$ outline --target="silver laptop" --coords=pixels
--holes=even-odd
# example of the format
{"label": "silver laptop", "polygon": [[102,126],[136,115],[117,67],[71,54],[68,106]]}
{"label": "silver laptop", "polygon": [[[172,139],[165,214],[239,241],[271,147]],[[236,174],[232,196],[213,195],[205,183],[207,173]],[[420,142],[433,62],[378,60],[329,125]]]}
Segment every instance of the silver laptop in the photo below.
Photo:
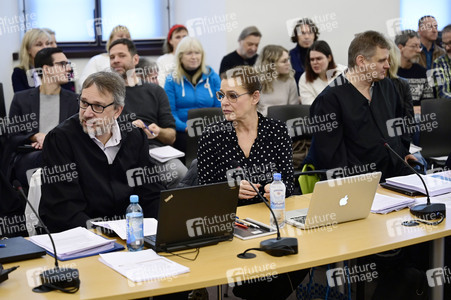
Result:
{"label": "silver laptop", "polygon": [[308,209],[299,209],[286,212],[286,223],[303,229],[307,229],[322,226],[332,226],[336,224],[365,218],[369,215],[381,175],[381,171],[359,175],[317,182],[315,185]]}

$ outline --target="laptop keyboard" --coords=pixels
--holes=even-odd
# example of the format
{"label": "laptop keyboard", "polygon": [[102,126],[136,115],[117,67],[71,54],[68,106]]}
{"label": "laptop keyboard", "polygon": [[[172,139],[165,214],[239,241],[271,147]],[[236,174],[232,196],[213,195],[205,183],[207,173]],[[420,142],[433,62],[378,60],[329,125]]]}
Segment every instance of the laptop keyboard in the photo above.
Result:
{"label": "laptop keyboard", "polygon": [[145,236],[144,238],[154,243],[156,242],[156,235],[148,235],[150,236]]}

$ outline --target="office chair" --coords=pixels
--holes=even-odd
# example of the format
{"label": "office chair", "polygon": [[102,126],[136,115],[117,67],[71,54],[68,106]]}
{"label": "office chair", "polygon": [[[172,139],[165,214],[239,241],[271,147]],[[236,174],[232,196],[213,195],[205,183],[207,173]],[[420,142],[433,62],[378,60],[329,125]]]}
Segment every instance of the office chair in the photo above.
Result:
{"label": "office chair", "polygon": [[[443,99],[432,99],[430,100],[425,100],[421,101],[421,121],[420,125],[423,125],[420,132],[420,145],[422,148],[421,152],[424,158],[428,160],[432,160],[431,157],[444,156],[448,156],[451,152],[451,101]],[[437,126],[429,131],[425,128],[433,123],[435,121]],[[433,113],[435,116],[435,120],[430,120]]]}
{"label": "office chair", "polygon": [[188,168],[192,161],[197,158],[198,143],[205,127],[210,124],[220,120],[224,120],[223,114],[221,108],[217,107],[211,107],[209,108],[204,108],[192,109],[188,111],[188,132],[186,148],[185,159],[185,164]]}

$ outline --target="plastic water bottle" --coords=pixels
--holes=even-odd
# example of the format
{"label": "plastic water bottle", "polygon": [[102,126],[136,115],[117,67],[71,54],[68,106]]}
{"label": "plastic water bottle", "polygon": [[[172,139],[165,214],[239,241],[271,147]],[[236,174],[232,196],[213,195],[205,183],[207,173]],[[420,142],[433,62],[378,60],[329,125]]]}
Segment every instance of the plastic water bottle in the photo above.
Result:
{"label": "plastic water bottle", "polygon": [[126,216],[127,238],[127,247],[129,251],[138,251],[143,249],[144,242],[143,235],[143,212],[141,207],[138,203],[139,199],[137,195],[130,195],[130,204],[126,210]]}
{"label": "plastic water bottle", "polygon": [[[284,227],[285,223],[285,184],[281,180],[281,173],[274,173],[273,177],[273,181],[270,186],[270,205],[277,219],[278,224],[280,228]],[[271,227],[275,228],[276,226],[275,222],[271,213],[270,214],[270,223]]]}

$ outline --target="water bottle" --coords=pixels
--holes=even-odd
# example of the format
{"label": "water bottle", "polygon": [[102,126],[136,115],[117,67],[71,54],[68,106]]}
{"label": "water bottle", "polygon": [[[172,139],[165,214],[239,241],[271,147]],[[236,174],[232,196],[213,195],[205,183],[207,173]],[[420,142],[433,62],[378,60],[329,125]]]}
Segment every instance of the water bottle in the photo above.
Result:
{"label": "water bottle", "polygon": [[144,242],[143,235],[143,212],[141,207],[138,203],[139,199],[137,195],[130,195],[130,204],[127,208],[126,211],[127,243],[127,247],[129,251],[138,251],[143,249]]}
{"label": "water bottle", "polygon": [[[281,173],[274,173],[273,177],[273,181],[270,186],[270,205],[277,219],[278,224],[280,228],[284,227],[285,223],[285,184],[281,180]],[[274,220],[272,214],[270,214],[270,223],[271,227],[276,228],[276,225]]]}

